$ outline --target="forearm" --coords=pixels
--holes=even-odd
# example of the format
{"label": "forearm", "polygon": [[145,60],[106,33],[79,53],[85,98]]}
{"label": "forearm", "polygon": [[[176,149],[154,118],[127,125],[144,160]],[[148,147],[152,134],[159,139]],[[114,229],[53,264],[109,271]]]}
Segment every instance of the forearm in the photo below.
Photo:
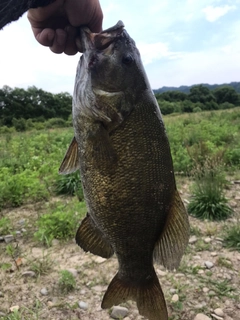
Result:
{"label": "forearm", "polygon": [[45,6],[51,3],[56,0],[0,0],[0,29],[1,29],[7,24],[13,21],[15,21],[20,17],[28,10],[31,8],[36,8],[41,6]]}

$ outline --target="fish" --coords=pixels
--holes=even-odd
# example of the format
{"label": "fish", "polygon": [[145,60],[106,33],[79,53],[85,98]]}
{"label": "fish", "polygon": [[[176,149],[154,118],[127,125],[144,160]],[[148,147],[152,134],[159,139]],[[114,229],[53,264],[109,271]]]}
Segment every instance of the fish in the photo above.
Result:
{"label": "fish", "polygon": [[116,25],[99,33],[93,33],[87,28],[82,28],[80,33],[83,47],[83,52],[77,68],[73,98],[73,119],[74,137],[60,166],[59,174],[68,174],[79,169],[87,210],[86,216],[82,221],[76,234],[76,242],[83,250],[107,259],[115,254],[118,260],[118,271],[110,283],[104,295],[101,306],[104,310],[133,299],[136,303],[140,314],[151,320],[168,320],[168,313],[165,299],[153,263],[158,263],[170,270],[176,269],[179,265],[189,240],[189,227],[188,214],[177,190],[170,147],[159,106],[153,93],[141,60],[140,54],[133,39],[128,34],[121,20]]}

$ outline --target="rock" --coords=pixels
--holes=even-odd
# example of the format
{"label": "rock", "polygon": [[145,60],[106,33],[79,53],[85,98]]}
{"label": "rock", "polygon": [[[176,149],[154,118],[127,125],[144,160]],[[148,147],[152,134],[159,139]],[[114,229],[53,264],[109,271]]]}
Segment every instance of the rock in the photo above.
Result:
{"label": "rock", "polygon": [[169,290],[171,294],[175,294],[177,291],[177,290],[172,288],[172,289]]}
{"label": "rock", "polygon": [[167,272],[163,271],[159,269],[157,271],[159,276],[166,276]]}
{"label": "rock", "polygon": [[211,255],[212,257],[216,257],[218,254],[216,252],[212,252]]}
{"label": "rock", "polygon": [[22,219],[18,221],[18,224],[22,226],[25,225],[25,219]]}
{"label": "rock", "polygon": [[202,289],[204,293],[207,293],[209,290],[209,288],[205,287]]}
{"label": "rock", "polygon": [[70,300],[74,300],[74,296],[68,296],[69,301]]}
{"label": "rock", "polygon": [[78,304],[80,309],[87,310],[88,308],[88,303],[86,303],[82,301],[81,300]]}
{"label": "rock", "polygon": [[203,314],[200,313],[196,315],[194,319],[195,320],[211,320],[209,317]]}
{"label": "rock", "polygon": [[128,310],[127,308],[119,306],[114,306],[111,313],[111,317],[114,319],[121,319],[127,316],[129,311]]}
{"label": "rock", "polygon": [[207,303],[203,302],[201,303],[200,303],[196,305],[195,306],[196,309],[201,309],[207,305],[205,304]]}
{"label": "rock", "polygon": [[0,236],[0,242],[4,241],[4,237]]}
{"label": "rock", "polygon": [[189,239],[189,244],[193,244],[197,242],[198,240],[196,236],[191,236]]}
{"label": "rock", "polygon": [[53,246],[57,246],[59,244],[59,240],[55,239],[53,239],[51,245]]}
{"label": "rock", "polygon": [[21,231],[23,233],[27,232],[28,231],[24,228],[22,228]]}
{"label": "rock", "polygon": [[211,316],[215,319],[219,320],[223,320],[223,318],[218,316],[215,314],[211,314]]}
{"label": "rock", "polygon": [[240,180],[236,180],[232,182],[235,184],[240,184]]}
{"label": "rock", "polygon": [[171,301],[174,302],[178,302],[179,300],[179,296],[176,294],[175,293],[172,297]]}
{"label": "rock", "polygon": [[5,238],[4,239],[5,243],[9,243],[13,241],[14,241],[14,239],[13,235],[7,235],[3,237]]}
{"label": "rock", "polygon": [[97,292],[103,292],[105,288],[102,286],[99,285],[92,287],[92,291],[93,290]]}
{"label": "rock", "polygon": [[85,295],[86,294],[86,290],[82,289],[80,292],[81,295]]}
{"label": "rock", "polygon": [[192,259],[199,260],[202,258],[198,255],[192,257],[194,258]]}
{"label": "rock", "polygon": [[43,296],[47,296],[48,294],[48,292],[46,288],[42,288],[40,291],[40,292]]}
{"label": "rock", "polygon": [[216,315],[220,317],[224,317],[224,313],[222,309],[220,308],[218,308],[213,311],[215,315]]}
{"label": "rock", "polygon": [[0,297],[4,297],[3,291],[2,293],[0,290]]}
{"label": "rock", "polygon": [[0,317],[5,317],[6,315],[6,314],[0,311]]}
{"label": "rock", "polygon": [[204,270],[200,269],[199,271],[198,269],[198,274],[203,274],[204,272]]}
{"label": "rock", "polygon": [[15,306],[13,306],[9,308],[10,312],[18,311],[20,307],[17,305]]}
{"label": "rock", "polygon": [[106,258],[99,257],[98,256],[95,260],[96,263],[100,264],[106,261]]}
{"label": "rock", "polygon": [[204,239],[205,244],[206,243],[209,243],[213,240],[209,237],[208,237]]}
{"label": "rock", "polygon": [[77,277],[78,275],[78,271],[77,270],[73,268],[70,268],[66,270],[71,273],[74,277]]}
{"label": "rock", "polygon": [[17,237],[21,236],[21,231],[16,231],[16,235]]}
{"label": "rock", "polygon": [[214,264],[213,263],[209,261],[205,261],[204,263],[206,267],[206,268],[210,269],[214,267]]}
{"label": "rock", "polygon": [[36,277],[36,273],[32,271],[26,271],[22,273],[22,276],[25,277]]}

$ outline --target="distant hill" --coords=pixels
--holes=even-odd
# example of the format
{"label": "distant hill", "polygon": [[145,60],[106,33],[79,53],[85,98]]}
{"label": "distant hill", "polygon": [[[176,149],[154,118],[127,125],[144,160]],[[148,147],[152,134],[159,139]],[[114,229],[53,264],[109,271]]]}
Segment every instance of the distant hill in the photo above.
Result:
{"label": "distant hill", "polygon": [[[174,87],[168,87],[164,86],[164,87],[157,89],[153,89],[154,93],[162,93],[168,91],[178,91],[183,92],[187,94],[190,92],[191,87],[196,86],[194,85],[190,86],[186,86]],[[237,93],[240,93],[240,82],[230,82],[232,83],[217,84],[209,85],[211,84],[201,84],[204,86],[208,88],[210,89],[208,90],[213,90],[220,87],[227,86],[233,87]]]}

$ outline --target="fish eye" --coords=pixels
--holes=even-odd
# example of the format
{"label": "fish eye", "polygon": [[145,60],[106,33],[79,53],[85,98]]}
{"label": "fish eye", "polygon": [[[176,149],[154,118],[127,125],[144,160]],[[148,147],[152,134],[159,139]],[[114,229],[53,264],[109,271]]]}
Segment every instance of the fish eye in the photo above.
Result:
{"label": "fish eye", "polygon": [[124,55],[122,58],[122,63],[128,65],[130,65],[134,60],[131,54],[126,54],[128,55]]}

